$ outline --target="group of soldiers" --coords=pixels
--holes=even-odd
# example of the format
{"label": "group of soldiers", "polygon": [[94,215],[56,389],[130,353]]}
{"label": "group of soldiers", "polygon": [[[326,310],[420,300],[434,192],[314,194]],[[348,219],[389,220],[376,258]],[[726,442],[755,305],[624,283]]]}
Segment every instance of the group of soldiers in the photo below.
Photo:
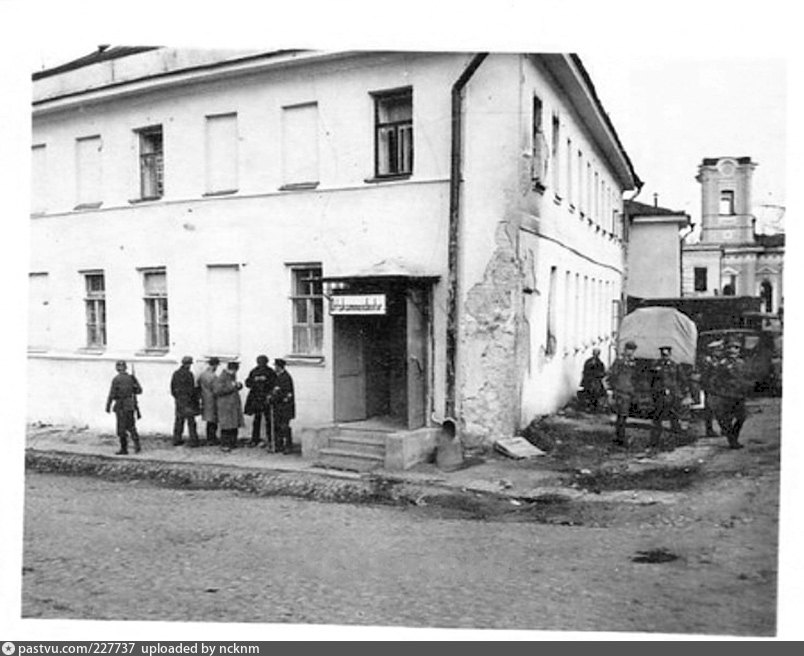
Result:
{"label": "group of soldiers", "polygon": [[[194,361],[191,356],[183,356],[180,367],[171,376],[170,390],[175,406],[175,417],[172,436],[174,446],[185,444],[183,437],[185,424],[188,432],[187,447],[201,447],[196,421],[198,415],[206,422],[206,445],[219,445],[224,452],[238,447],[238,429],[244,425],[244,415],[253,415],[252,434],[248,446],[262,446],[272,452],[288,454],[293,452],[292,434],[290,423],[295,416],[295,397],[293,380],[286,368],[286,361],[277,357],[272,368],[266,355],[260,355],[245,381],[245,386],[249,389],[244,408],[239,394],[244,385],[236,379],[240,363],[230,360],[219,374],[220,358],[210,356],[205,370],[196,378],[191,369]],[[128,373],[126,361],[117,361],[116,366],[117,374],[112,381],[106,404],[106,413],[114,411],[116,417],[116,431],[121,445],[116,455],[128,455],[128,443],[131,438],[135,454],[141,451],[140,438],[135,424],[140,414],[137,398],[144,391],[133,373]]]}
{"label": "group of soldiers", "polygon": [[[688,377],[681,366],[672,359],[672,346],[659,346],[659,358],[650,363],[649,382],[652,405],[652,426],[649,447],[658,447],[661,442],[664,421],[669,419],[671,432],[684,435],[680,420],[683,409],[690,406],[698,384],[704,393],[704,421],[707,437],[717,437],[713,423],[715,418],[731,449],[739,449],[743,447],[739,440],[740,432],[746,418],[745,402],[752,384],[744,361],[741,355],[741,343],[735,339],[725,342],[717,341],[710,343],[697,371]],[[638,347],[634,341],[624,343],[623,351],[607,372],[596,348],[584,365],[582,382],[583,396],[587,409],[595,411],[607,396],[606,384],[613,394],[612,407],[616,415],[614,443],[623,446],[627,445],[625,429],[627,419],[636,400],[637,388],[637,362],[635,356]]]}

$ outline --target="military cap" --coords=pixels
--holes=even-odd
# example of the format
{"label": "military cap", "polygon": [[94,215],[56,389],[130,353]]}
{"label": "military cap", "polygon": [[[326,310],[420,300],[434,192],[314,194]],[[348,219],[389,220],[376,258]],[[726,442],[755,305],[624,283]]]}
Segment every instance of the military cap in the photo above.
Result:
{"label": "military cap", "polygon": [[625,349],[636,350],[637,346],[636,342],[630,340],[625,343],[624,347]]}
{"label": "military cap", "polygon": [[115,366],[118,367],[127,367],[127,363],[125,361],[121,360],[120,360],[116,362]]}
{"label": "military cap", "polygon": [[183,356],[181,360],[181,364],[185,365],[186,364],[192,364],[194,359],[190,356]]}
{"label": "military cap", "polygon": [[274,361],[275,365],[279,366],[284,367],[286,366],[286,362],[285,360],[280,358],[276,358]]}
{"label": "military cap", "polygon": [[672,347],[668,345],[663,345],[665,346],[660,346],[659,349],[661,351],[666,351],[664,350],[671,351],[672,351]]}
{"label": "military cap", "polygon": [[208,364],[212,366],[216,366],[220,364],[220,360],[217,356],[213,356],[208,359]]}
{"label": "military cap", "polygon": [[239,367],[239,362],[236,360],[232,360],[227,363],[227,369],[232,370],[237,370]]}
{"label": "military cap", "polygon": [[735,338],[731,338],[727,341],[726,345],[727,347],[736,346],[742,348],[742,345],[739,339]]}

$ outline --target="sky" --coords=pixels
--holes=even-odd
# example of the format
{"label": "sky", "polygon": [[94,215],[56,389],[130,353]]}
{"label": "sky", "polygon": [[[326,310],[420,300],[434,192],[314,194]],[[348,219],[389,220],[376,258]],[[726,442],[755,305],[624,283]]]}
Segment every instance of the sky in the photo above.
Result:
{"label": "sky", "polygon": [[[790,0],[676,0],[670,4],[630,0],[486,0],[413,0],[388,4],[365,0],[262,2],[198,0],[194,3],[141,0],[137,3],[55,2],[0,0],[0,80],[4,81],[0,123],[5,129],[0,156],[0,190],[6,247],[1,261],[6,308],[25,308],[27,272],[28,162],[30,151],[30,74],[44,65],[51,66],[91,52],[100,44],[249,48],[345,48],[543,52],[576,52],[581,58],[644,186],[636,200],[651,204],[655,193],[661,206],[688,213],[696,223],[700,218],[700,188],[694,177],[703,157],[750,156],[757,164],[753,188],[755,201],[786,206],[787,255],[786,331],[800,332],[802,306],[794,280],[799,279],[798,215],[802,197],[794,182],[803,175],[798,151],[804,140],[798,118],[804,116],[801,92],[804,77],[800,21]],[[802,522],[789,508],[804,496],[804,482],[783,478],[783,558],[785,575],[781,580],[780,630],[783,636],[801,638],[801,585],[790,585],[804,574],[797,551],[784,545],[803,545]],[[4,333],[8,370],[19,374],[4,376],[0,395],[11,412],[5,425],[24,425],[25,333],[27,322],[19,321]],[[783,441],[783,472],[804,461],[801,439]],[[16,520],[8,516],[6,544],[20,544],[21,507],[16,507]],[[19,588],[0,585],[0,607],[17,604]],[[58,626],[60,637],[85,638],[87,634],[68,622]],[[5,469],[3,483],[22,487],[22,471]],[[799,430],[785,412],[784,433]],[[113,623],[103,624],[109,639],[115,639]],[[18,560],[3,560],[19,573]],[[641,636],[615,635],[617,639],[636,639]],[[566,639],[566,634],[547,634],[554,639]],[[278,627],[273,636],[288,635]],[[244,628],[240,636],[255,635]]]}

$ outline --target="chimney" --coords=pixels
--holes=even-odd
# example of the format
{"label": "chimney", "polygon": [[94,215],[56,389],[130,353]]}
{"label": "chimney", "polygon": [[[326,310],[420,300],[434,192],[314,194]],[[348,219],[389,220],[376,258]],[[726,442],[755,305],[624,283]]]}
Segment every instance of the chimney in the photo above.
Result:
{"label": "chimney", "polygon": [[658,208],[658,195],[655,191],[653,195],[654,203],[654,207]]}

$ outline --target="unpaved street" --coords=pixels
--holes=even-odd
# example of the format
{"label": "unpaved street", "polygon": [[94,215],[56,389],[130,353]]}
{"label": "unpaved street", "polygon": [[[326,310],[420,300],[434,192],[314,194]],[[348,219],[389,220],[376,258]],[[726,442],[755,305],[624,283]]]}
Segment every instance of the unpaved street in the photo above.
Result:
{"label": "unpaved street", "polygon": [[745,450],[719,452],[696,479],[675,494],[673,502],[652,505],[555,503],[509,508],[422,507],[400,508],[344,505],[251,496],[232,492],[166,489],[144,482],[108,482],[90,478],[28,473],[27,482],[23,580],[24,617],[133,620],[236,621],[568,630],[641,631],[696,634],[773,635],[775,620],[779,423],[779,400],[766,399],[755,405],[745,431]]}

